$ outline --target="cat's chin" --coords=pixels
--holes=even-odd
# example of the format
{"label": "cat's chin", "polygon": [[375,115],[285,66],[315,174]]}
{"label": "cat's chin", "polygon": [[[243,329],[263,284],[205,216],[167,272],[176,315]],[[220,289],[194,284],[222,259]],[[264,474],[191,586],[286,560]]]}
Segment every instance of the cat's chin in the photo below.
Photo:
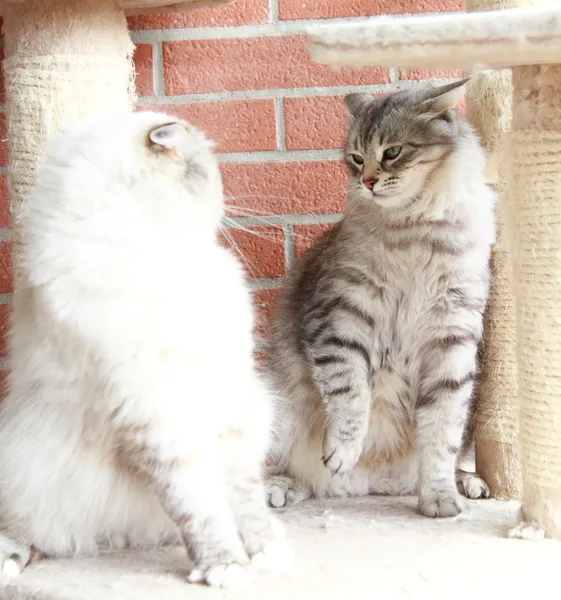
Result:
{"label": "cat's chin", "polygon": [[371,199],[375,204],[381,208],[386,209],[400,209],[404,208],[409,205],[410,200],[401,196],[389,196],[373,195]]}

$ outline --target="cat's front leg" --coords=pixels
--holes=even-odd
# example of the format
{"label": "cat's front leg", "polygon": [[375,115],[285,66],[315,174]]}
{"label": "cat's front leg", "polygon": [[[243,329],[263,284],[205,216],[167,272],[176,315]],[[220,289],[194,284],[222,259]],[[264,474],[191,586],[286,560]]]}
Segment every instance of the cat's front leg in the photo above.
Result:
{"label": "cat's front leg", "polygon": [[228,502],[229,493],[225,475],[210,449],[202,449],[198,452],[189,454],[177,450],[183,445],[162,431],[156,432],[151,426],[137,427],[122,433],[119,441],[118,456],[123,466],[146,477],[168,515],[178,527],[181,538],[194,565],[188,579],[192,583],[204,582],[214,587],[236,587],[248,583],[251,579],[248,556],[239,537],[235,521]]}
{"label": "cat's front leg", "polygon": [[476,373],[476,344],[471,334],[442,337],[432,341],[429,346],[423,349],[420,387],[416,406],[417,443],[420,456],[419,479],[418,488],[420,513],[430,517],[454,517],[465,509],[465,503],[457,489],[455,471]]}
{"label": "cat's front leg", "polygon": [[260,463],[251,466],[237,465],[231,468],[230,481],[231,507],[235,517],[239,533],[243,541],[246,550],[251,560],[252,566],[261,571],[286,571],[291,569],[293,565],[293,557],[291,549],[286,539],[284,527],[272,514],[267,504],[265,487],[263,481]]}
{"label": "cat's front leg", "polygon": [[353,469],[362,454],[369,424],[372,397],[370,385],[370,361],[369,350],[359,341],[337,336],[327,336],[314,352],[314,377],[324,405],[325,415],[325,428],[323,444],[323,464],[334,473],[345,472]]}

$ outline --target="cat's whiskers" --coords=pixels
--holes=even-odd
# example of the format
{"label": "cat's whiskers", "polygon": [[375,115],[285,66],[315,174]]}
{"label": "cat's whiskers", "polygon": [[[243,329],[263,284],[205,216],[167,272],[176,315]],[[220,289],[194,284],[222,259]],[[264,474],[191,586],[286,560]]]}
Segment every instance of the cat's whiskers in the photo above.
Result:
{"label": "cat's whiskers", "polygon": [[[320,202],[314,203],[314,209],[305,214],[321,214],[321,209],[338,197],[347,190],[347,184],[344,184],[342,188],[323,198]],[[250,198],[257,198],[265,200],[283,200],[294,201],[294,196],[282,196],[258,194],[251,194],[249,195],[231,196],[227,197],[227,201],[235,199]],[[267,213],[254,208],[244,207],[237,205],[233,205],[226,203],[226,210],[241,209],[251,212],[259,213],[262,215],[270,215],[271,213]],[[246,215],[250,217],[254,215]]]}
{"label": "cat's whiskers", "polygon": [[[271,241],[276,241],[280,242],[282,241],[279,236],[283,229],[282,225],[277,224],[269,222],[267,226],[274,227],[277,231],[276,233],[270,232],[259,231],[245,227],[239,223],[228,217],[223,217],[223,222],[227,225],[226,229],[237,229],[264,239]],[[222,232],[224,229],[222,226],[221,228]]]}
{"label": "cat's whiskers", "polygon": [[250,276],[254,278],[258,277],[255,267],[248,258],[241,250],[229,232],[227,228],[220,228],[220,230],[228,242],[231,249],[235,251],[239,256],[249,272]]}

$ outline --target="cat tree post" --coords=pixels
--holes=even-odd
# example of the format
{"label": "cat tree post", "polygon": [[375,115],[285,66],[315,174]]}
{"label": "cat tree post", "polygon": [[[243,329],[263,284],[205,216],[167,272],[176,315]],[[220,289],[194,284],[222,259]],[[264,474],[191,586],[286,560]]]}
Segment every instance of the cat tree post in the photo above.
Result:
{"label": "cat tree post", "polygon": [[540,8],[520,8],[497,11],[397,18],[385,17],[371,19],[370,23],[310,28],[310,52],[316,61],[334,66],[376,66],[418,68],[513,68],[513,114],[512,131],[503,165],[506,173],[505,233],[509,249],[515,250],[512,260],[516,319],[520,459],[522,466],[522,520],[561,540],[561,344],[558,340],[561,321],[561,8],[551,6]]}
{"label": "cat tree post", "polygon": [[510,204],[508,211],[515,224],[513,246],[516,250],[515,262],[520,400],[520,434],[523,463],[523,512],[525,521],[536,525],[554,537],[561,539],[561,343],[559,339],[561,319],[561,64],[518,66],[513,69],[514,103],[512,136],[510,142],[512,157],[509,186]]}
{"label": "cat tree post", "polygon": [[47,141],[61,129],[79,119],[105,110],[126,112],[132,109],[132,58],[133,46],[128,36],[125,17],[117,8],[113,0],[85,0],[78,2],[66,0],[7,1],[3,7],[5,42],[4,70],[6,90],[6,106],[10,163],[9,179],[14,242],[18,241],[18,218],[21,206],[29,195],[34,183],[36,167]]}
{"label": "cat tree post", "polygon": [[66,126],[86,117],[104,112],[120,113],[132,110],[134,98],[132,55],[134,48],[128,34],[125,15],[146,12],[195,9],[204,6],[220,6],[232,0],[87,0],[0,0],[0,12],[4,19],[5,50],[4,71],[6,90],[6,108],[8,127],[8,142],[10,161],[8,174],[14,229],[14,242],[18,242],[18,217],[21,205],[29,195],[34,182],[36,166],[49,139]]}
{"label": "cat tree post", "polygon": [[[500,499],[519,498],[521,491],[520,469],[518,454],[518,420],[516,346],[516,319],[511,262],[509,258],[499,211],[497,206],[497,241],[492,253],[491,262],[492,282],[485,322],[483,362],[477,389],[478,398],[475,419],[475,438],[477,471],[488,483],[493,497]],[[467,117],[480,135],[485,148],[496,166],[495,154],[499,152],[501,140],[510,129],[512,113],[512,83],[510,70],[487,71],[474,74],[468,90],[466,99]],[[471,12],[497,10],[519,6],[519,0],[466,0],[466,10]],[[503,204],[506,190],[504,169],[500,171],[496,180],[496,188],[499,204]]]}

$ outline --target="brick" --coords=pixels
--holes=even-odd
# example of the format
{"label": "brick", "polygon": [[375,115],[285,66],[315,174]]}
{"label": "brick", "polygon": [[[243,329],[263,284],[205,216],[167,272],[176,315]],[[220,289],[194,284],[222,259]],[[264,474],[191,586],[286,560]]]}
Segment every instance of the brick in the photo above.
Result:
{"label": "brick", "polygon": [[348,114],[343,102],[343,96],[325,96],[319,97],[285,98],[284,102],[286,142],[287,150],[298,150],[340,148],[345,145],[348,123]]}
{"label": "brick", "polygon": [[[0,68],[0,102],[5,102],[5,85],[3,73],[3,68]],[[2,61],[3,63],[4,57],[4,49],[0,47],[0,61]]]}
{"label": "brick", "polygon": [[259,278],[271,278],[282,277],[286,275],[285,256],[285,237],[283,227],[252,227],[244,230],[231,227],[221,233],[222,242],[228,247],[232,248],[235,253],[243,259],[245,267],[250,277]]}
{"label": "brick", "polygon": [[154,96],[153,71],[153,44],[137,44],[135,50],[133,58],[134,62],[136,76],[135,77],[136,91],[139,96]]}
{"label": "brick", "polygon": [[13,284],[12,253],[12,242],[8,241],[0,241],[0,293],[8,293],[12,292]]}
{"label": "brick", "polygon": [[247,215],[254,215],[253,210],[263,214],[319,214],[341,213],[346,201],[347,177],[345,165],[338,161],[311,161],[309,162],[254,163],[233,163],[221,165],[228,204],[238,208],[230,213],[234,216],[242,216],[244,206],[251,210]]}
{"label": "brick", "polygon": [[293,227],[295,242],[295,248],[296,256],[299,257],[303,255],[307,249],[311,248],[316,240],[324,233],[332,228],[334,224],[332,223],[319,223],[317,224],[295,225]]}
{"label": "brick", "polygon": [[335,71],[326,66],[312,62],[306,48],[306,39],[303,35],[236,39],[194,40],[163,43],[165,89],[168,95],[229,91],[343,85],[389,83],[388,69],[373,67]]}
{"label": "brick", "polygon": [[273,99],[260,99],[258,100],[224,101],[216,102],[200,102],[185,104],[141,105],[136,109],[162,111],[179,117],[192,123],[204,131],[210,139],[214,140],[217,144],[216,151],[223,152],[259,151],[277,149],[276,124],[275,104]]}
{"label": "brick", "polygon": [[0,175],[0,228],[10,227],[11,225],[10,202],[6,175]]}
{"label": "brick", "polygon": [[11,311],[11,304],[2,303],[4,304],[0,304],[0,357],[6,357],[7,353],[7,342],[6,337],[8,333],[9,329],[9,322]]}
{"label": "brick", "polygon": [[264,289],[253,292],[254,303],[256,310],[256,335],[258,339],[265,340],[270,338],[272,321],[275,311],[280,289]]}
{"label": "brick", "polygon": [[258,368],[266,367],[265,366],[266,361],[268,361],[269,357],[269,353],[265,351],[256,351],[254,354],[254,358]]}
{"label": "brick", "polygon": [[4,370],[0,370],[0,401],[1,401],[5,398],[7,391],[7,383],[8,371]]}
{"label": "brick", "polygon": [[415,69],[400,69],[400,80],[419,80],[435,78],[462,78],[462,71],[455,69],[425,69],[417,68]]}
{"label": "brick", "polygon": [[389,14],[403,14],[441,12],[449,12],[464,10],[465,0],[333,0],[279,0],[279,18],[283,20],[304,19],[312,19],[319,18],[323,19],[359,16],[371,16]]}
{"label": "brick", "polygon": [[7,129],[7,125],[5,113],[0,113],[0,166],[6,166],[8,163],[8,143],[7,136],[8,138]]}
{"label": "brick", "polygon": [[229,6],[225,6],[218,9],[204,8],[189,12],[141,15],[128,18],[129,30],[169,29],[198,27],[233,26],[267,23],[269,19],[269,0],[240,0]]}

